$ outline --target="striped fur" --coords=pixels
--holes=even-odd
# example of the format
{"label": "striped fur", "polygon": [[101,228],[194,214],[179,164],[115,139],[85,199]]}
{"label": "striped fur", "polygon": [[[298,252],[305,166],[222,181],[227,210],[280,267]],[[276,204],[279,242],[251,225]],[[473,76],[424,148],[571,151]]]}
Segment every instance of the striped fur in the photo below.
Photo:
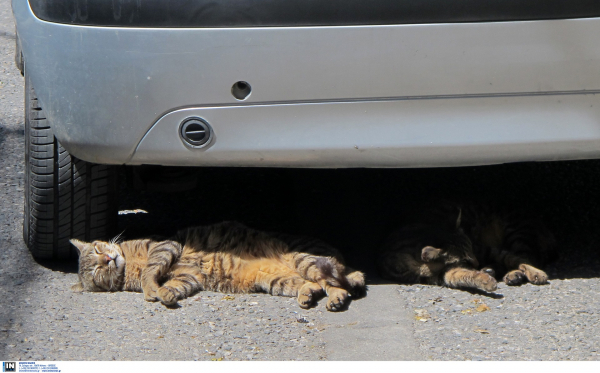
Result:
{"label": "striped fur", "polygon": [[519,285],[527,281],[539,285],[547,283],[548,277],[545,272],[537,268],[545,265],[556,257],[556,243],[552,234],[539,219],[521,211],[505,210],[485,204],[448,202],[442,202],[431,208],[423,209],[418,218],[419,223],[405,227],[395,232],[388,238],[378,259],[378,268],[381,275],[388,279],[403,283],[424,283],[442,285],[454,288],[473,288],[490,292],[497,289],[495,274],[504,274],[503,281],[509,285]]}
{"label": "striped fur", "polygon": [[191,228],[181,231],[170,240],[160,241],[148,239],[125,241],[120,243],[95,241],[91,243],[70,240],[80,251],[79,283],[72,288],[76,291],[126,291],[143,292],[147,301],[159,301],[169,306],[201,290],[234,293],[265,292],[273,295],[296,297],[301,308],[311,307],[318,298],[325,294],[329,297],[326,306],[331,312],[343,309],[350,296],[363,296],[366,288],[363,273],[346,267],[340,254],[337,250],[316,239],[298,238],[256,231],[233,221],[219,224]]}

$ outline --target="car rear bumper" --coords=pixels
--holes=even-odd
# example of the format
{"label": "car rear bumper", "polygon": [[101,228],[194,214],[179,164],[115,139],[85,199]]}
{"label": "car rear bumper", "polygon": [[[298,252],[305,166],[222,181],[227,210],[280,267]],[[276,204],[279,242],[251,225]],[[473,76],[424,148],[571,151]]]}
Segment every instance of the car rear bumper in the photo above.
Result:
{"label": "car rear bumper", "polygon": [[[318,103],[251,105],[247,106],[190,108],[177,110],[164,116],[148,131],[128,163],[198,166],[219,165],[253,166],[336,167],[424,167],[489,164],[520,161],[595,158],[600,154],[600,94],[578,95],[541,95],[497,97],[441,98]],[[190,117],[200,117],[213,126],[215,133],[214,141],[206,147],[199,149],[189,149],[179,138],[177,130],[181,122]]]}
{"label": "car rear bumper", "polygon": [[[26,67],[57,138],[69,152],[82,159],[98,163],[215,166],[384,167],[450,166],[536,160],[600,158],[600,24],[600,18],[515,22],[316,27],[185,28],[92,27],[52,23],[37,19],[25,1],[12,1]],[[187,117],[200,117],[209,123],[215,134],[209,144],[197,150],[184,145],[179,135],[179,124]],[[250,97],[241,101],[232,96],[232,85],[241,80],[252,86]]]}

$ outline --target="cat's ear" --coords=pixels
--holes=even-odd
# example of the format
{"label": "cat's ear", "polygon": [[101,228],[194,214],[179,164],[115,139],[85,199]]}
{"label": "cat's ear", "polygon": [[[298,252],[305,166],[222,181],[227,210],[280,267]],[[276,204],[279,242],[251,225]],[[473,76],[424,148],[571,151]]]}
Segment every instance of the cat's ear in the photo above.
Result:
{"label": "cat's ear", "polygon": [[456,229],[460,229],[461,227],[462,210],[462,209],[459,208],[459,211],[458,216],[456,222]]}
{"label": "cat's ear", "polygon": [[83,292],[84,290],[84,288],[81,282],[78,282],[78,283],[72,286],[71,289],[74,292]]}
{"label": "cat's ear", "polygon": [[82,251],[85,246],[86,243],[78,240],[76,239],[71,239],[70,242],[77,250],[80,255]]}

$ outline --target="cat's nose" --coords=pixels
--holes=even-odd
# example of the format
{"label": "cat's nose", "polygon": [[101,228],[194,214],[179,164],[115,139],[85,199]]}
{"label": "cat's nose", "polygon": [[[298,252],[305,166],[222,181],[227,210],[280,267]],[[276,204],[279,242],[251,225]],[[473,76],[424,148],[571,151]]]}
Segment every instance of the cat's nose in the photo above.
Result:
{"label": "cat's nose", "polygon": [[113,260],[114,260],[110,255],[106,255],[106,264],[108,264]]}

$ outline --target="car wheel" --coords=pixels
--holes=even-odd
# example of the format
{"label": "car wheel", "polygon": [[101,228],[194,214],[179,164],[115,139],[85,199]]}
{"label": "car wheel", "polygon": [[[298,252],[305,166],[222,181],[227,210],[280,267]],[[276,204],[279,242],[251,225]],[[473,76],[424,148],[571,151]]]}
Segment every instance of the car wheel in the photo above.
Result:
{"label": "car wheel", "polygon": [[23,236],[26,244],[34,257],[38,259],[62,259],[77,258],[77,252],[70,246],[69,239],[74,238],[87,241],[110,238],[116,228],[117,215],[116,192],[116,167],[89,163],[71,156],[60,144],[54,136],[52,130],[43,110],[39,103],[29,77],[25,73],[25,183]]}

